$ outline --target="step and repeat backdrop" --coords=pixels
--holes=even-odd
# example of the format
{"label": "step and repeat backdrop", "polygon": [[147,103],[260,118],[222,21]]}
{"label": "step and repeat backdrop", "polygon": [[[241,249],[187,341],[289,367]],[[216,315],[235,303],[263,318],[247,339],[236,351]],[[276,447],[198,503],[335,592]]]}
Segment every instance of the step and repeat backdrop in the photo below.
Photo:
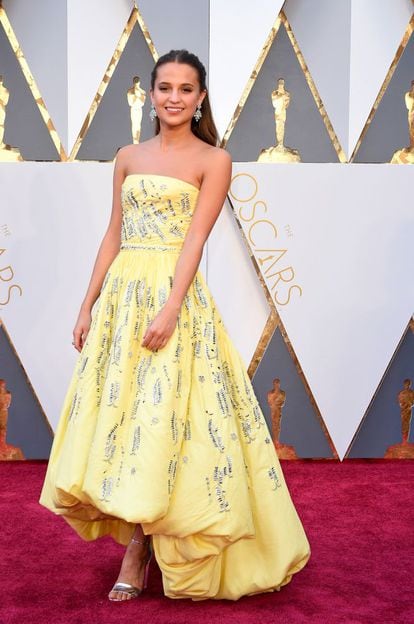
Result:
{"label": "step and repeat backdrop", "polygon": [[280,458],[414,458],[414,428],[411,423],[414,400],[414,245],[413,170],[414,158],[414,6],[412,0],[285,0],[225,0],[179,0],[173,4],[155,0],[58,0],[23,1],[0,1],[0,456],[2,460],[47,458],[77,353],[71,345],[72,331],[111,210],[113,160],[119,146],[148,139],[155,132],[150,117],[149,76],[158,57],[173,48],[186,48],[196,53],[206,66],[213,112],[222,142],[233,158],[233,177],[225,205],[205,247],[201,267],[228,330],[246,365]]}

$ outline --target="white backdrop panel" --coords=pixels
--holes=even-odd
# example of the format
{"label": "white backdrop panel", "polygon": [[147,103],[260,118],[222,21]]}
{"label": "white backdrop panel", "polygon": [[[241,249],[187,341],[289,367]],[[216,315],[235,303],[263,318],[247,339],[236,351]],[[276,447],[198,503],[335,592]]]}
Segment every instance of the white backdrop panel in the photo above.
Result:
{"label": "white backdrop panel", "polygon": [[[414,290],[412,286],[414,215],[411,202],[412,172],[410,168],[387,165],[337,165],[333,164],[271,165],[252,163],[235,163],[233,173],[250,174],[257,182],[257,191],[249,202],[234,201],[246,233],[253,240],[257,262],[273,254],[258,249],[287,249],[279,260],[280,252],[273,252],[276,262],[269,274],[280,270],[286,282],[277,284],[277,299],[282,302],[288,301],[288,288],[294,284],[301,288],[302,295],[295,289],[286,305],[276,305],[303,370],[340,456],[344,455],[349,443],[390,360],[414,307]],[[251,178],[241,175],[234,179],[231,191],[239,199],[247,198],[256,190]],[[267,260],[261,265],[265,273],[272,261]],[[278,277],[273,277],[268,280],[270,289]],[[256,212],[253,217],[253,204],[258,201]]]}
{"label": "white backdrop panel", "polygon": [[349,124],[349,153],[353,151],[391,64],[413,12],[413,5],[411,0],[366,0],[353,0],[352,5],[350,75],[350,92],[349,99],[350,103]]}
{"label": "white backdrop panel", "polygon": [[210,51],[209,66],[210,70],[209,91],[215,121],[219,134],[223,135],[229,123],[272,26],[283,4],[283,0],[258,0],[253,3],[236,0],[210,0]]}
{"label": "white backdrop panel", "polygon": [[138,0],[138,7],[157,51],[160,56],[166,53],[171,49],[180,49],[185,48],[199,56],[200,60],[206,65],[208,61],[208,25],[209,3],[204,0],[182,0],[172,3],[167,3],[162,0]]}
{"label": "white backdrop panel", "polygon": [[[29,3],[25,0],[4,0],[3,5],[30,69],[64,147],[67,148],[67,38],[66,1],[45,0]],[[53,58],[53,63],[49,61]]]}
{"label": "white backdrop panel", "polygon": [[263,288],[257,275],[245,243],[230,206],[226,203],[208,239],[207,281],[229,334],[236,344],[247,368],[252,358],[269,315],[270,311]]}
{"label": "white backdrop panel", "polygon": [[7,251],[1,256],[1,266],[11,265],[15,275],[14,281],[24,290],[21,297],[13,296],[8,306],[0,306],[0,312],[38,397],[53,427],[57,424],[58,413],[75,359],[76,353],[71,344],[73,327],[87,286],[97,250],[108,221],[111,203],[111,166],[102,165],[52,164],[26,163],[21,165],[3,165],[0,170],[2,194],[1,223],[6,224],[11,235],[0,240]]}
{"label": "white backdrop panel", "polygon": [[90,107],[134,5],[133,0],[119,0],[115,3],[111,0],[70,0],[67,7],[68,39],[68,131],[69,151],[72,149]]}
{"label": "white backdrop panel", "polygon": [[343,0],[337,3],[330,0],[319,0],[315,2],[305,2],[301,0],[286,0],[284,10],[318,91],[334,129],[344,151],[348,156],[348,132],[350,56],[351,0]]}

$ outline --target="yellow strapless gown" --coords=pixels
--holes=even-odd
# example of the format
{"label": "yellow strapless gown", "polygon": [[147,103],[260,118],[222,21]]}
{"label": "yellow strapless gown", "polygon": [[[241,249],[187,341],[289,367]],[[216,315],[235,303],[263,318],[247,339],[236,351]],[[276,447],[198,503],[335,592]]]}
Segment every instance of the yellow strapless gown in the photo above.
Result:
{"label": "yellow strapless gown", "polygon": [[166,346],[155,353],[140,345],[145,329],[168,298],[179,253],[196,204],[199,189],[189,183],[170,176],[136,174],[127,176],[122,187],[123,220],[121,249],[108,271],[92,313],[92,323],[84,348],[79,355],[62,410],[39,503],[63,517],[85,541],[110,534],[118,543],[128,544],[136,523],[142,523],[145,534],[151,534],[156,558],[162,572],[164,591],[170,598],[217,599],[237,599],[241,596],[278,589],[306,565],[310,555],[309,541],[293,504],[266,424],[240,355],[232,343],[202,273],[197,271],[181,308],[176,328]]}

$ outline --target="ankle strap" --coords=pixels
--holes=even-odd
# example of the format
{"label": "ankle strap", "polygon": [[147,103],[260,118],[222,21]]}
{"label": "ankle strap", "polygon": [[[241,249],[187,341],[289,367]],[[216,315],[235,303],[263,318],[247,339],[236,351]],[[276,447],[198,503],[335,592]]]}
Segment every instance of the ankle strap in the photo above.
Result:
{"label": "ankle strap", "polygon": [[149,536],[146,536],[144,540],[139,540],[133,537],[131,538],[131,542],[133,542],[139,544],[144,544],[144,545],[148,544],[150,540]]}

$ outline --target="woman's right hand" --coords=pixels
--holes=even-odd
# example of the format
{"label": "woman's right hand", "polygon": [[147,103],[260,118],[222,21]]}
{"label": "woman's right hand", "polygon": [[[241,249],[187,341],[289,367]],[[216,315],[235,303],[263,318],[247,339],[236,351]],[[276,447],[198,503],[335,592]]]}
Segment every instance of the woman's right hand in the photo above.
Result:
{"label": "woman's right hand", "polygon": [[73,341],[72,343],[77,350],[77,351],[81,352],[84,345],[90,328],[91,322],[91,312],[81,308],[75,327],[73,331]]}

